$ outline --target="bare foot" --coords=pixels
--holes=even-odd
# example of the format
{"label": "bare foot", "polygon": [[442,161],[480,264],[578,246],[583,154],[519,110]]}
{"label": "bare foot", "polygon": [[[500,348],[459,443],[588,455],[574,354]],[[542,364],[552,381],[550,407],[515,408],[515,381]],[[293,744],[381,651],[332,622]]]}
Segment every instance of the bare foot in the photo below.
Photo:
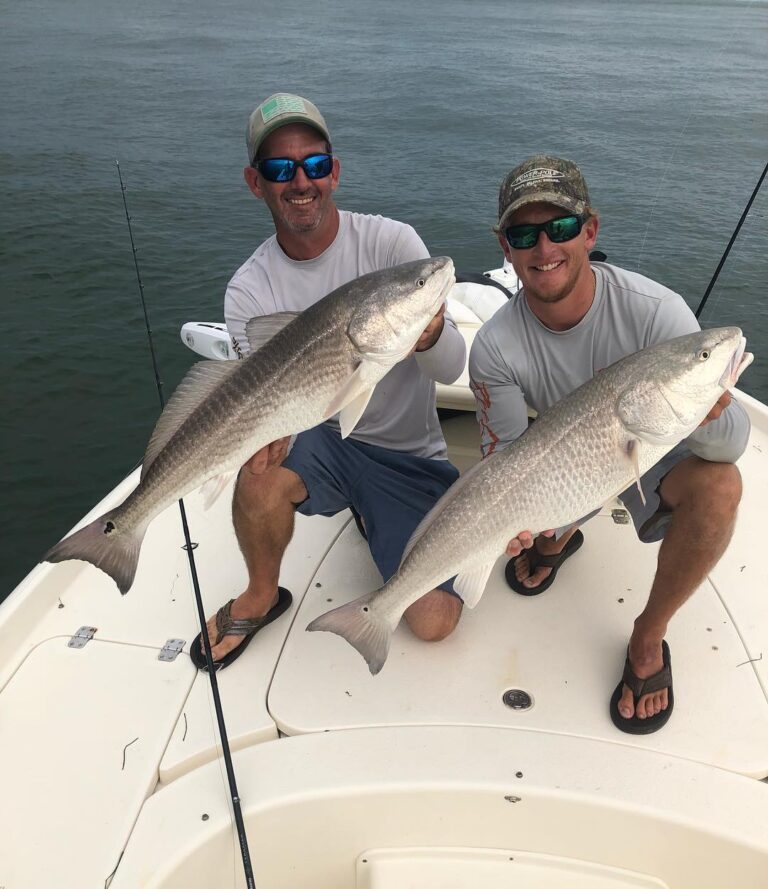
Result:
{"label": "bare foot", "polygon": [[[625,684],[618,705],[618,709],[621,716],[628,719],[636,716],[640,719],[649,718],[668,708],[668,688],[641,696],[635,708],[633,692]],[[661,641],[643,642],[635,641],[634,637],[630,640],[629,651],[629,659],[633,671],[638,678],[645,679],[660,671],[664,667]]]}

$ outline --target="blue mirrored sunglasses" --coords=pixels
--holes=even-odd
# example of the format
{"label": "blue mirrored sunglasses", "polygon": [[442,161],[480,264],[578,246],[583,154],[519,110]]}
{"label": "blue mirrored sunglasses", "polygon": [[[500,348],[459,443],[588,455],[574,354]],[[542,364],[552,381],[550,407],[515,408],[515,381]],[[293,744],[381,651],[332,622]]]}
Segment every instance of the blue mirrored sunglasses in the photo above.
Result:
{"label": "blue mirrored sunglasses", "polygon": [[570,215],[537,224],[524,224],[507,227],[504,231],[505,238],[511,247],[515,249],[530,249],[536,245],[541,231],[545,231],[551,242],[558,243],[566,242],[576,237],[581,231],[584,223],[588,217],[584,215]]}
{"label": "blue mirrored sunglasses", "polygon": [[293,180],[299,167],[303,169],[308,179],[315,180],[327,177],[331,173],[333,166],[333,155],[324,153],[309,155],[299,162],[289,158],[268,158],[260,160],[254,165],[265,179],[271,182],[287,182]]}

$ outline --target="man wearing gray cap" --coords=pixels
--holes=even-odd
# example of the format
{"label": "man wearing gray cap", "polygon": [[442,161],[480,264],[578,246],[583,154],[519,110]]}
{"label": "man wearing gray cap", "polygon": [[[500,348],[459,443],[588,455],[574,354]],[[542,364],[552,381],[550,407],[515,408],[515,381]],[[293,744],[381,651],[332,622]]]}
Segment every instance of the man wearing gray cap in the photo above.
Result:
{"label": "man wearing gray cap", "polygon": [[[501,182],[497,239],[521,281],[522,289],[479,330],[470,353],[469,374],[476,399],[484,456],[510,444],[528,428],[527,404],[540,413],[591,378],[596,371],[638,350],[700,329],[694,316],[680,295],[641,275],[590,258],[600,223],[580,170],[572,161],[537,154],[516,167]],[[614,725],[627,733],[646,734],[662,728],[673,710],[670,652],[664,637],[671,618],[719,560],[730,538],[741,493],[740,473],[733,464],[746,447],[750,425],[744,410],[725,393],[699,428],[641,478],[645,503],[635,485],[620,495],[643,542],[661,541],[656,574],[645,609],[634,621],[623,675],[608,706]],[[583,534],[576,525],[558,531],[531,529],[542,534],[536,538],[527,530],[509,543],[506,579],[514,591],[525,596],[539,595],[553,583],[559,568],[583,544]]]}
{"label": "man wearing gray cap", "polygon": [[[335,419],[297,436],[289,453],[289,439],[277,440],[254,456],[239,473],[233,503],[234,526],[249,574],[248,588],[207,622],[213,656],[219,667],[225,667],[239,656],[256,632],[290,608],[292,594],[278,585],[282,555],[292,535],[295,509],[306,515],[333,515],[350,506],[357,515],[377,567],[385,580],[395,572],[411,532],[459,474],[449,461],[436,410],[435,381],[452,382],[463,372],[466,354],[463,338],[443,307],[420,336],[415,353],[395,366],[379,384],[354,431],[343,441]],[[250,116],[246,134],[248,162],[243,174],[252,193],[266,204],[273,218],[276,233],[261,244],[230,280],[225,297],[225,318],[235,352],[243,358],[249,349],[244,326],[254,316],[304,310],[336,288],[364,274],[429,256],[426,247],[411,226],[386,218],[338,210],[332,196],[339,182],[340,162],[332,152],[328,126],[315,104],[299,96],[279,92],[262,102]],[[462,605],[449,582],[426,594],[404,614],[415,635],[432,642],[450,634],[459,619]],[[191,646],[191,657],[199,668],[206,667],[199,636]]]}

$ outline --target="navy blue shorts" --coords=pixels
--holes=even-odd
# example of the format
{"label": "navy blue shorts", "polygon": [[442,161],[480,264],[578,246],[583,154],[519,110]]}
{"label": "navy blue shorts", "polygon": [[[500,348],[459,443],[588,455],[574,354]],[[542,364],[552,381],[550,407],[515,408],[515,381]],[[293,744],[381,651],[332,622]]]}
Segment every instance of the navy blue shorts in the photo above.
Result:
{"label": "navy blue shorts", "polygon": [[[447,460],[420,457],[341,437],[340,432],[325,424],[298,435],[282,465],[298,474],[306,487],[309,496],[296,508],[301,514],[331,516],[351,506],[362,517],[371,554],[385,582],[397,571],[403,551],[412,533],[425,515],[459,476],[458,470]],[[456,595],[449,579],[439,587]]]}

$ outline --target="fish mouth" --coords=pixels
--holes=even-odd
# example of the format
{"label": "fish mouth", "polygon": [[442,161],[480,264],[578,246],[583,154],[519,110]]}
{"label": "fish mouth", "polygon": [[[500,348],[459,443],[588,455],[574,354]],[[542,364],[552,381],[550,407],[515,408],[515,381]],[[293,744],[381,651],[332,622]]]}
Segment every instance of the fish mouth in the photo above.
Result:
{"label": "fish mouth", "polygon": [[431,308],[433,317],[434,316],[446,300],[456,282],[455,273],[452,261],[451,264],[451,274],[447,277],[443,286],[435,298],[435,300]]}
{"label": "fish mouth", "polygon": [[735,386],[744,370],[751,364],[754,359],[754,354],[745,351],[746,345],[746,338],[742,336],[725,369],[720,380],[720,386],[725,389]]}

